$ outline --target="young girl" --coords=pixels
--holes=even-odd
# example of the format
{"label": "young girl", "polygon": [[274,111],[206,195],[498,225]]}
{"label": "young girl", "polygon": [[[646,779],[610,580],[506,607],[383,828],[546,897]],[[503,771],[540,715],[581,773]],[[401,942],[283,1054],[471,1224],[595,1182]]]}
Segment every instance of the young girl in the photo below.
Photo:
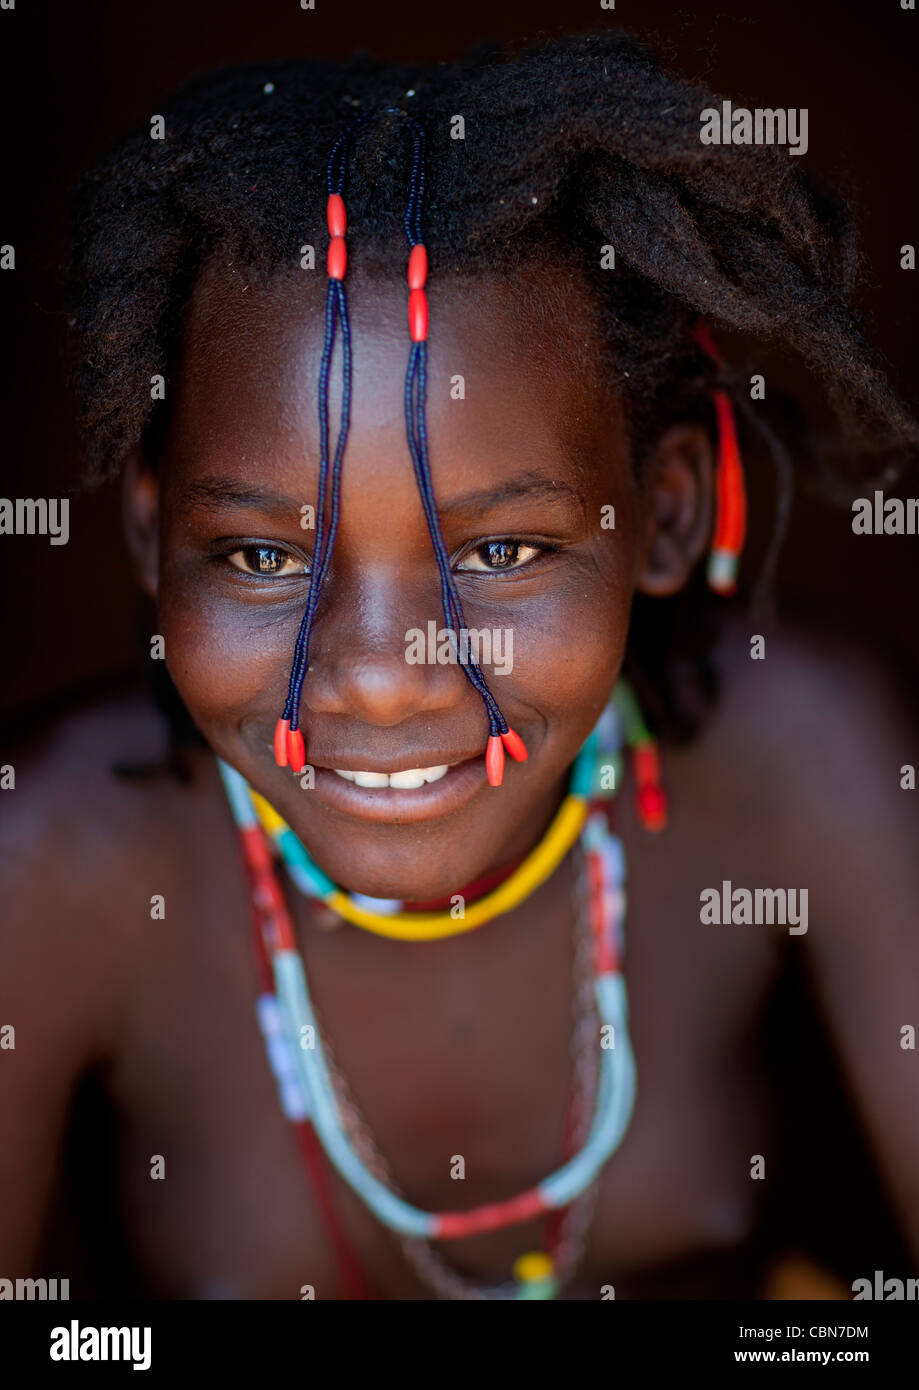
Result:
{"label": "young girl", "polygon": [[[126,531],[141,586],[156,602],[149,652],[156,693],[120,689],[45,726],[18,753],[4,824],[3,1017],[16,1041],[3,1055],[0,1238],[3,1270],[54,1274],[42,1244],[62,1167],[80,1214],[71,1295],[120,1289],[160,1298],[705,1298],[762,1296],[768,1257],[810,1243],[802,1192],[828,1190],[857,1213],[870,1188],[848,1186],[847,1156],[791,1115],[766,1023],[792,971],[807,972],[896,1231],[877,1230],[861,1271],[843,1240],[838,1270],[848,1280],[886,1260],[919,1261],[919,1071],[907,1038],[919,1020],[916,807],[899,770],[916,761],[914,735],[882,672],[846,649],[729,606],[747,517],[740,447],[768,452],[779,469],[771,569],[801,446],[778,435],[730,346],[732,333],[790,350],[833,391],[850,456],[859,421],[887,472],[858,472],[858,492],[884,486],[918,431],[874,367],[848,300],[856,268],[846,213],[782,147],[702,143],[700,114],[719,99],[663,72],[633,40],[597,35],[427,69],[299,61],[228,70],[194,84],[162,110],[163,126],[128,139],[87,177],[78,206],[74,316],[91,477],[123,475]],[[832,1063],[795,1056],[787,1084],[807,1065],[822,1090],[833,1083]]]}

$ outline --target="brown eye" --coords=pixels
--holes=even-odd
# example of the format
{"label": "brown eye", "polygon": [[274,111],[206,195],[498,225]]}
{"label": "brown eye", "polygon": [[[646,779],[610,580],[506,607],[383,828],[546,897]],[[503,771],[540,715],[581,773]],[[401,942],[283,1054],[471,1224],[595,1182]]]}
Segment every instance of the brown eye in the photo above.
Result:
{"label": "brown eye", "polygon": [[456,567],[461,570],[484,572],[498,572],[520,568],[540,553],[540,548],[505,538],[485,542],[476,547]]}
{"label": "brown eye", "polygon": [[226,557],[235,567],[248,573],[265,577],[283,577],[306,572],[306,566],[302,560],[298,560],[285,550],[273,545],[258,545],[246,547]]}

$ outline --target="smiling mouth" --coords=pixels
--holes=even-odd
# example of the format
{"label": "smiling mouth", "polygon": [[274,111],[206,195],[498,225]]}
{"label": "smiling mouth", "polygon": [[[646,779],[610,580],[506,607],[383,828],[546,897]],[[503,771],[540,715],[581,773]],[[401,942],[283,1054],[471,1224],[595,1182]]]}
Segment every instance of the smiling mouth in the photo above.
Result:
{"label": "smiling mouth", "polygon": [[389,773],[357,770],[330,769],[340,777],[361,787],[370,788],[380,788],[415,789],[440,780],[448,773],[448,764],[422,768],[413,768]]}
{"label": "smiling mouth", "polygon": [[313,762],[314,784],[310,794],[333,813],[350,819],[380,824],[410,824],[439,818],[460,810],[487,785],[484,755],[479,753],[424,767],[396,768],[392,770],[332,767],[332,757]]}

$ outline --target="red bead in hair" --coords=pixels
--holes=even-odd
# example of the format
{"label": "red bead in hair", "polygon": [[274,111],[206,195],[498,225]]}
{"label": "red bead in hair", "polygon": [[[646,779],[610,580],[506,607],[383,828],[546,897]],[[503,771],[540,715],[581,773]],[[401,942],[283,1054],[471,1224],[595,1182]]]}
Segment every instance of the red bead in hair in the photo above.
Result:
{"label": "red bead in hair", "polygon": [[344,237],[346,230],[346,214],[345,207],[342,197],[336,193],[328,196],[327,209],[327,220],[328,230],[331,237]]}
{"label": "red bead in hair", "polygon": [[501,737],[492,734],[488,740],[485,758],[487,777],[490,786],[496,787],[502,785],[505,761],[505,755]]}
{"label": "red bead in hair", "polygon": [[408,264],[407,277],[410,290],[420,289],[424,288],[427,276],[428,262],[426,249],[423,244],[418,243],[411,250]]}
{"label": "red bead in hair", "polygon": [[718,389],[712,393],[718,425],[719,439],[716,482],[717,494],[717,513],[713,545],[715,550],[728,552],[733,555],[739,555],[744,544],[746,525],[746,500],[742,465],[733,408],[725,391]]}
{"label": "red bead in hair", "polygon": [[[708,584],[714,590],[728,596],[735,589],[738,564],[746,537],[746,490],[733,406],[729,396],[723,388],[717,387],[710,392],[716,416],[718,435],[716,469],[716,516],[708,567]],[[694,329],[694,340],[717,368],[722,367],[722,357],[715,343],[709,325],[700,319]]]}
{"label": "red bead in hair", "polygon": [[274,753],[276,764],[280,767],[288,766],[287,741],[290,720],[286,719],[279,719],[276,724],[274,734]]}
{"label": "red bead in hair", "polygon": [[507,752],[514,759],[519,762],[526,761],[528,757],[527,749],[522,739],[514,730],[509,728],[505,733],[501,735],[501,740]]}
{"label": "red bead in hair", "polygon": [[710,327],[706,321],[700,319],[696,324],[694,331],[694,338],[698,345],[716,366],[722,366],[722,359],[713,337]]}
{"label": "red bead in hair", "polygon": [[411,340],[417,342],[425,341],[428,334],[428,306],[425,291],[419,288],[410,290],[408,305],[408,315]]}
{"label": "red bead in hair", "polygon": [[330,279],[343,280],[346,272],[347,256],[346,243],[343,236],[334,236],[329,244],[327,259],[327,271]]}
{"label": "red bead in hair", "polygon": [[289,763],[293,771],[298,773],[302,771],[306,763],[305,746],[302,731],[298,730],[288,730],[287,737],[287,751]]}

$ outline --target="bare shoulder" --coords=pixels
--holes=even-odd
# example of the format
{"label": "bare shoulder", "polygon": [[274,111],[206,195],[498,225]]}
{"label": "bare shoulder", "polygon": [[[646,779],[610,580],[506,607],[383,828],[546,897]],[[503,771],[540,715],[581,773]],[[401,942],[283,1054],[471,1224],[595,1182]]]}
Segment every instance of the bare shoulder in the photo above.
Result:
{"label": "bare shoulder", "polygon": [[[802,773],[844,752],[849,765],[865,750],[873,758],[880,742],[899,742],[906,753],[913,725],[904,684],[881,654],[864,640],[847,640],[834,633],[788,623],[763,626],[735,617],[727,627],[716,659],[723,676],[723,700],[712,726],[716,738],[745,740],[751,755],[770,759],[797,750],[795,761]],[[787,764],[785,772],[793,776],[794,769]],[[750,741],[749,734],[755,727],[756,737]]]}
{"label": "bare shoulder", "polygon": [[773,845],[795,857],[809,849],[816,868],[823,857],[831,856],[836,874],[845,873],[845,857],[882,845],[884,854],[911,860],[906,844],[915,840],[919,810],[914,768],[919,756],[915,716],[905,684],[890,663],[868,643],[793,625],[761,627],[739,618],[729,624],[716,658],[722,677],[722,697],[704,735],[707,758],[722,769],[728,794],[755,803],[759,819],[770,826]]}
{"label": "bare shoulder", "polygon": [[82,1005],[93,1027],[85,1037],[87,1052],[104,1050],[112,985],[128,965],[133,941],[149,923],[149,914],[126,909],[150,876],[153,865],[174,874],[207,788],[196,787],[195,760],[191,760],[192,783],[189,789],[167,773],[130,776],[130,767],[164,765],[168,754],[167,726],[149,696],[140,689],[122,688],[67,710],[57,721],[3,753],[8,786],[0,795],[0,891],[4,907],[0,936],[7,990],[17,992],[21,1004],[40,986],[51,992],[70,1021]]}
{"label": "bare shoulder", "polygon": [[89,1069],[111,1065],[121,1053],[128,1010],[126,983],[143,976],[136,966],[142,934],[150,925],[149,880],[144,867],[160,862],[174,875],[183,829],[187,835],[190,810],[170,777],[127,780],[115,771],[118,762],[154,762],[166,752],[166,728],[151,701],[140,692],[123,690],[72,708],[42,729],[41,737],[3,745],[4,786],[0,796],[0,1017],[4,1032],[0,1084],[0,1112],[7,1141],[0,1145],[0,1189],[16,1193],[16,1201],[0,1205],[0,1245],[15,1268],[30,1270],[38,1258],[75,1086]]}
{"label": "bare shoulder", "polygon": [[778,629],[767,633],[764,658],[751,660],[751,631],[738,630],[728,638],[724,653],[726,698],[711,734],[719,759],[736,758],[730,775],[738,806],[744,793],[757,808],[756,853],[764,884],[791,886],[808,895],[806,934],[799,938],[818,1007],[904,1235],[914,1256],[919,1254],[919,1132],[914,1055],[906,1036],[916,1014],[919,949],[915,907],[919,904],[919,795],[915,780],[919,735],[907,685],[894,674],[895,666],[866,643],[842,641],[826,634]]}
{"label": "bare shoulder", "polygon": [[[137,851],[150,852],[152,831],[181,815],[188,800],[176,778],[167,774],[169,747],[166,723],[145,690],[127,685],[64,711],[59,718],[8,751],[3,760],[13,768],[14,786],[6,792],[1,843],[4,871],[17,874],[40,861],[55,872],[61,892],[79,891],[78,877],[88,878],[93,870],[114,871]],[[194,759],[187,766],[194,781]],[[82,876],[69,872],[80,865]]]}

